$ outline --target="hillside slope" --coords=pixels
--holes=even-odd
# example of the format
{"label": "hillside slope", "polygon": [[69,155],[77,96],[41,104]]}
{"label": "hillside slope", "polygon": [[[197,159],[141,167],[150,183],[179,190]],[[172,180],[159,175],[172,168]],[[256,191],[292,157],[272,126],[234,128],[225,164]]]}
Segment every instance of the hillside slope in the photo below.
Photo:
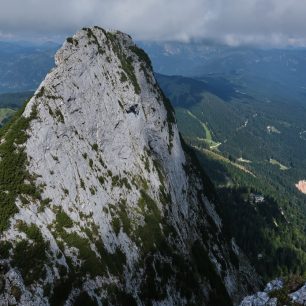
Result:
{"label": "hillside slope", "polygon": [[0,159],[0,251],[0,305],[11,303],[21,305],[193,305],[235,305],[250,291],[257,289],[258,279],[235,243],[227,237],[213,203],[214,193],[210,183],[192,161],[192,156],[182,147],[172,108],[155,81],[149,59],[144,52],[136,47],[127,34],[95,28],[85,28],[67,40],[56,55],[56,66],[46,77],[35,94],[9,125],[1,131]]}
{"label": "hillside slope", "polygon": [[[157,79],[164,92],[171,100],[175,109],[178,126],[183,137],[196,151],[202,166],[214,183],[222,203],[220,214],[224,223],[228,223],[237,243],[247,255],[259,274],[269,282],[272,278],[294,274],[304,275],[306,264],[305,211],[306,197],[296,188],[296,183],[304,178],[306,166],[305,152],[306,144],[301,132],[306,130],[305,119],[306,111],[303,105],[275,97],[269,100],[258,91],[255,96],[247,85],[243,87],[225,77],[208,76],[197,79],[175,76],[167,76],[157,75]],[[275,90],[271,87],[271,95]]]}

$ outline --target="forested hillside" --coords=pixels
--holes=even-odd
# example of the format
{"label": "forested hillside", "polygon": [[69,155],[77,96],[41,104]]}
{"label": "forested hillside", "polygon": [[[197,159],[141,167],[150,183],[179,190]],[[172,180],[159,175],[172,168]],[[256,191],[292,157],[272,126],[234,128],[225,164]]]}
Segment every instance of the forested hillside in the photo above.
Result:
{"label": "forested hillside", "polygon": [[306,166],[306,142],[302,132],[306,130],[305,107],[300,103],[291,103],[285,99],[275,98],[268,99],[258,91],[254,96],[249,88],[222,77],[208,76],[195,79],[183,77],[157,75],[160,85],[175,107],[179,128],[184,138],[196,151],[202,165],[216,185],[222,205],[221,210],[229,228],[233,231],[239,245],[245,250],[260,273],[266,278],[293,273],[304,274],[306,265],[305,212],[306,196],[297,190],[295,183],[304,178]]}

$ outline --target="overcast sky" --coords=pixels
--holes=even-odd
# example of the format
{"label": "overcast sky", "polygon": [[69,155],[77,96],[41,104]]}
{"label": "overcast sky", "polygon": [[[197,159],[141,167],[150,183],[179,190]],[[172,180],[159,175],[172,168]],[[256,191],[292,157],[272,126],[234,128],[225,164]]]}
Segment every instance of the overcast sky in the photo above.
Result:
{"label": "overcast sky", "polygon": [[98,25],[107,28],[114,28],[128,33],[138,40],[179,40],[187,41],[191,39],[213,39],[220,42],[225,42],[232,45],[242,44],[279,45],[306,45],[306,0],[0,0],[0,39],[10,38],[16,39],[33,37],[47,39],[60,39],[64,36],[70,35],[83,26]]}

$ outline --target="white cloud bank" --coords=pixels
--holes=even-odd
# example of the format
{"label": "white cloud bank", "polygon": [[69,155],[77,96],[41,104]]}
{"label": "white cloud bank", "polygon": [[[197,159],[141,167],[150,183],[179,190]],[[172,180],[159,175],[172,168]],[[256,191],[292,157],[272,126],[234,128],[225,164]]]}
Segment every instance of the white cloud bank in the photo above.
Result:
{"label": "white cloud bank", "polygon": [[233,45],[244,43],[248,44],[289,45],[306,45],[306,0],[170,0],[0,0],[0,32],[4,35],[37,35],[46,36],[71,34],[83,26],[98,25],[107,28],[119,29],[132,35],[136,40],[172,40],[211,39]]}

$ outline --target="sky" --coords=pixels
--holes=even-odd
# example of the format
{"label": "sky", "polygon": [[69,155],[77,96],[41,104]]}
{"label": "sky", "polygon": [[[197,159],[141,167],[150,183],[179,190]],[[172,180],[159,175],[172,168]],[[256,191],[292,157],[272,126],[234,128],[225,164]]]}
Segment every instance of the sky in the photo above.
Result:
{"label": "sky", "polygon": [[258,45],[285,46],[306,46],[306,0],[0,0],[0,39],[23,39],[60,40],[85,26],[99,25],[105,28],[117,29],[130,34],[135,40],[156,41],[183,41],[207,39],[231,45],[251,44]]}

